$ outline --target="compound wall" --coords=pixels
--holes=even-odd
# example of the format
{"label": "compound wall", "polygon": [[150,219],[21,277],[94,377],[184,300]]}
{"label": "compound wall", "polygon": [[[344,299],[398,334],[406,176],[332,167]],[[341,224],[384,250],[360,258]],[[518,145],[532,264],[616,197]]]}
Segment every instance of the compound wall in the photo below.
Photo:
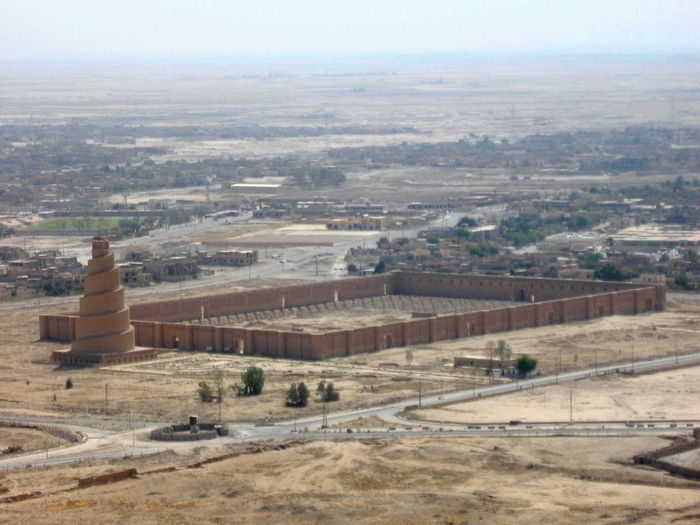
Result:
{"label": "compound wall", "polygon": [[392,274],[360,279],[350,279],[318,283],[221,294],[197,298],[145,304],[131,307],[131,318],[136,320],[181,322],[210,317],[248,313],[257,311],[306,306],[344,300],[372,297],[394,293],[392,287],[394,282]]}
{"label": "compound wall", "polygon": [[[665,286],[658,285],[481,276],[466,276],[455,274],[398,273],[390,275],[228,294],[145,305],[131,308],[137,346],[143,347],[260,355],[293,359],[316,360],[374,352],[393,347],[400,347],[512,330],[588,320],[611,315],[631,315],[663,310],[665,306]],[[313,333],[164,322],[176,319],[186,320],[241,313],[270,308],[288,308],[391,293],[515,301],[511,306],[477,312],[450,314],[369,327],[320,333]],[[69,341],[75,336],[74,316],[40,316],[41,339]],[[157,319],[160,311],[165,319]]]}

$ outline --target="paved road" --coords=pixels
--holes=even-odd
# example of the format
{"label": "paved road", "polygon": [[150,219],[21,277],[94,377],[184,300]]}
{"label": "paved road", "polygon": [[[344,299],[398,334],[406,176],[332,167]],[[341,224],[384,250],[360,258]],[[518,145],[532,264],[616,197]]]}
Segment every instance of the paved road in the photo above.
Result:
{"label": "paved road", "polygon": [[[297,430],[309,429],[299,436],[305,439],[363,439],[375,437],[400,438],[411,436],[431,437],[502,436],[608,435],[659,434],[686,432],[692,427],[700,426],[700,421],[656,422],[636,422],[633,429],[623,422],[575,423],[571,425],[556,423],[529,424],[510,426],[505,423],[481,425],[450,425],[429,422],[411,423],[396,416],[406,407],[419,404],[418,397],[382,406],[329,414],[326,423],[331,426],[349,422],[361,416],[376,416],[386,421],[388,428],[412,424],[417,429],[412,431],[396,431],[384,429],[350,433],[340,430],[324,430],[322,415],[277,423],[273,426],[257,426],[246,424],[231,424],[232,437],[218,439],[216,444],[237,443],[250,441],[283,440],[294,436]],[[90,425],[104,425],[105,421],[100,419],[20,418],[13,416],[1,416],[3,420],[19,420],[30,423],[43,423],[66,427],[85,432],[89,438],[86,443],[49,452],[49,456],[57,462],[65,462],[112,457],[129,454],[142,454],[153,453],[165,447],[172,449],[185,449],[201,446],[201,442],[163,443],[136,440],[136,433],[130,430],[118,432],[94,429]],[[420,400],[423,407],[512,392],[519,390],[575,381],[593,376],[621,372],[641,372],[681,365],[700,364],[700,352],[622,365],[606,366],[554,376],[540,377],[512,383],[425,397]],[[0,460],[0,470],[45,463],[45,453]],[[140,438],[162,423],[138,422]],[[98,448],[121,448],[100,452]]]}
{"label": "paved road", "polygon": [[[421,406],[426,407],[433,405],[469,400],[475,398],[507,393],[525,389],[580,380],[593,376],[622,372],[639,372],[657,369],[661,369],[679,364],[700,364],[700,353],[669,357],[653,360],[621,365],[606,366],[554,376],[538,377],[531,379],[481,388],[464,390],[447,394],[425,397],[421,399]],[[389,422],[398,424],[407,422],[396,417],[397,413],[403,411],[406,407],[418,405],[420,400],[416,397],[388,405],[328,415],[328,424],[333,425],[372,415],[379,417]],[[270,437],[277,437],[285,432],[289,432],[294,426],[294,422],[282,422],[261,432]],[[297,428],[319,429],[322,424],[322,417],[315,417],[300,419],[296,421]]]}
{"label": "paved road", "polygon": [[[163,283],[153,287],[126,289],[126,298],[171,292],[177,290],[194,290],[215,286],[225,287],[226,284],[244,281],[269,278],[297,280],[324,280],[346,278],[347,274],[343,259],[348,250],[361,244],[368,248],[376,247],[377,240],[383,236],[398,235],[409,238],[416,238],[419,232],[429,227],[445,227],[454,226],[463,215],[458,213],[450,213],[424,226],[398,231],[383,231],[367,237],[353,238],[333,246],[310,246],[291,248],[268,248],[268,255],[283,254],[288,263],[282,264],[279,259],[268,258],[267,262],[263,261],[250,268],[216,268],[213,276],[176,283]],[[129,246],[160,243],[196,233],[222,231],[228,227],[220,220],[204,219],[202,223],[194,223],[173,227],[169,230],[158,229],[152,237],[141,237],[113,243],[113,249],[120,249]],[[46,298],[0,304],[0,310],[33,307],[38,305],[77,304],[78,296]],[[242,216],[225,219],[232,223],[244,224],[252,220],[252,213],[246,211]],[[90,249],[87,245],[83,250],[66,251],[66,253],[87,259]],[[318,274],[315,263],[318,258]]]}

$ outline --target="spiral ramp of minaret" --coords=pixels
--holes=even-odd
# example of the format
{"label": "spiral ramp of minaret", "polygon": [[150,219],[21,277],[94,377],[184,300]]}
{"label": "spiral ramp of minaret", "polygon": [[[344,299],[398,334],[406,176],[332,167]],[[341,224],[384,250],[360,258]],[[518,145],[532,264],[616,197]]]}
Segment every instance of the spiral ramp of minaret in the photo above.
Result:
{"label": "spiral ramp of minaret", "polygon": [[124,300],[124,290],[120,284],[119,269],[115,264],[114,255],[109,248],[109,240],[102,238],[94,238],[92,248],[92,258],[88,263],[88,273],[84,283],[85,295],[80,301],[79,317],[76,321],[75,339],[71,345],[71,354],[103,354],[128,352],[135,349],[135,338],[134,329],[130,322],[130,311]]}

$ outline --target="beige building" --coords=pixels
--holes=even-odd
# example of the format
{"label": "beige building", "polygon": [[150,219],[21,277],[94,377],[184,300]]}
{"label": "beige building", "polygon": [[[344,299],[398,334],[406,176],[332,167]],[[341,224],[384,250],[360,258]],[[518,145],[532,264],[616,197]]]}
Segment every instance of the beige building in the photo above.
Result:
{"label": "beige building", "polygon": [[258,251],[254,250],[243,251],[233,250],[217,251],[214,254],[210,255],[206,252],[199,252],[197,262],[203,265],[230,266],[250,266],[258,262]]}
{"label": "beige building", "polygon": [[125,285],[132,286],[148,286],[153,280],[153,276],[151,273],[145,272],[143,264],[136,262],[131,262],[127,263],[119,264],[120,278],[120,282]]}
{"label": "beige building", "polygon": [[509,359],[501,360],[496,357],[492,358],[485,356],[464,355],[454,357],[454,367],[468,367],[484,369],[502,369],[513,368],[515,365],[516,359]]}
{"label": "beige building", "polygon": [[328,220],[325,227],[329,230],[385,230],[387,224],[386,217],[355,216],[351,217],[334,219]]}

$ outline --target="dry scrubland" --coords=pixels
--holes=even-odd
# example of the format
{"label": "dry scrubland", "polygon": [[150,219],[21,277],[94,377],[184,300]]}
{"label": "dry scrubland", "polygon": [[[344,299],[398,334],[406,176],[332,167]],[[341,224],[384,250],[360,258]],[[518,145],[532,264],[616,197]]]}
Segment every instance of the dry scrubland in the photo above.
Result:
{"label": "dry scrubland", "polygon": [[[69,121],[154,127],[193,125],[211,126],[314,127],[363,126],[366,134],[322,134],[318,136],[256,140],[198,140],[194,138],[148,137],[136,140],[136,146],[163,146],[170,152],[153,160],[197,159],[215,156],[273,156],[296,154],[324,160],[328,149],[458,140],[470,135],[515,139],[536,133],[546,134],[583,129],[605,129],[632,125],[695,126],[700,102],[694,91],[700,80],[697,64],[683,60],[609,62],[597,60],[509,63],[434,60],[430,63],[405,61],[357,63],[353,61],[241,64],[201,67],[116,67],[112,72],[101,68],[63,71],[8,67],[3,73],[3,103],[0,109],[0,123],[65,123]],[[425,199],[426,193],[437,200],[462,194],[505,192],[527,198],[537,192],[542,198],[593,184],[617,186],[655,183],[667,176],[578,177],[539,172],[527,180],[512,181],[504,170],[474,170],[401,167],[348,173],[348,182],[343,188],[324,188],[322,195],[341,200],[366,199],[398,205]],[[308,189],[285,188],[284,197],[308,198]],[[411,128],[415,131],[392,134],[372,133],[371,129]],[[201,189],[179,193],[189,199],[205,199]],[[268,73],[293,75],[287,78],[268,77]],[[134,147],[124,143],[114,147]],[[161,89],[168,85],[166,97]]]}
{"label": "dry scrubland", "polygon": [[[665,445],[669,441],[654,437],[636,438],[480,439],[404,440],[333,443],[315,442],[295,445],[289,449],[242,456],[204,467],[150,475],[115,483],[3,506],[0,523],[66,524],[79,522],[108,524],[245,523],[387,523],[456,523],[551,524],[622,523],[654,524],[697,520],[700,510],[696,494],[700,484],[677,479],[652,470],[628,465],[631,454]],[[125,460],[82,466],[18,471],[0,475],[0,485],[14,493],[29,490],[49,490],[75,486],[78,478],[134,467],[142,472],[167,466],[183,466],[221,452],[204,447],[184,457],[170,453],[138,461]]]}
{"label": "dry scrubland", "polygon": [[[454,355],[484,353],[487,342],[505,338],[513,347],[516,354],[527,353],[538,358],[543,373],[554,373],[561,353],[563,371],[594,366],[595,359],[600,364],[630,361],[632,345],[636,360],[675,353],[677,339],[680,354],[696,350],[700,305],[689,299],[669,300],[667,312],[629,317],[609,317],[587,322],[530,329],[413,347],[414,361],[408,365],[405,348],[396,348],[377,353],[320,362],[302,362],[186,352],[166,354],[159,361],[100,369],[60,370],[49,363],[50,351],[68,346],[36,341],[38,313],[75,311],[75,300],[52,306],[28,305],[3,309],[5,342],[0,349],[0,409],[7,411],[105,416],[104,385],[109,384],[110,417],[127,421],[131,412],[135,420],[178,422],[193,412],[208,420],[219,417],[217,404],[201,404],[194,396],[197,382],[211,378],[214,367],[219,366],[227,372],[227,384],[238,382],[241,371],[251,364],[261,366],[269,374],[264,395],[252,398],[228,398],[222,406],[222,418],[227,421],[256,421],[272,411],[276,420],[321,413],[321,404],[313,401],[305,409],[294,410],[284,406],[284,392],[292,382],[305,381],[313,391],[320,380],[332,381],[341,392],[341,399],[332,409],[339,410],[385,403],[391,400],[416,396],[420,380],[424,393],[439,393],[488,383],[491,379],[465,368],[454,369],[451,364]],[[75,384],[72,390],[63,389],[69,375]],[[188,292],[183,291],[162,297],[179,297]],[[662,410],[640,407],[640,413]],[[131,303],[146,301],[148,296],[140,296]]]}
{"label": "dry scrubland", "polygon": [[[191,158],[216,155],[277,155],[289,152],[314,153],[332,146],[351,146],[408,141],[456,140],[472,132],[494,136],[552,132],[562,130],[601,128],[633,124],[693,124],[698,102],[691,89],[699,74],[696,63],[678,60],[611,62],[581,59],[577,62],[533,60],[520,64],[489,61],[452,60],[359,62],[336,59],[289,62],[238,63],[218,66],[122,66],[71,68],[66,70],[6,67],[3,72],[3,104],[0,110],[0,123],[28,122],[31,116],[34,123],[65,123],[74,119],[136,125],[238,124],[242,125],[311,126],[339,125],[360,124],[371,126],[413,127],[418,131],[399,135],[342,135],[253,141],[233,140],[191,142],[174,139],[146,138],[138,142],[141,146],[171,146],[175,152],[167,158]],[[292,74],[292,78],[268,78],[267,73]],[[675,90],[675,113],[667,95]],[[243,77],[251,72],[260,78]]]}
{"label": "dry scrubland", "polygon": [[700,369],[696,367],[635,377],[612,375],[559,385],[525,390],[503,397],[488,398],[475,402],[457,403],[438,408],[411,412],[411,419],[456,423],[491,423],[520,419],[523,423],[536,422],[568,422],[570,415],[570,395],[573,395],[573,418],[575,422],[600,421],[656,420],[667,421],[700,420],[700,406],[688,401],[698,399],[699,391]]}
{"label": "dry scrubland", "polygon": [[[167,146],[171,151],[157,160],[192,159],[221,155],[279,155],[294,153],[322,159],[327,148],[457,140],[471,133],[514,139],[530,134],[636,125],[695,126],[700,103],[694,89],[700,80],[696,63],[621,64],[597,62],[577,64],[409,63],[395,64],[271,64],[250,66],[262,78],[243,78],[244,68],[209,67],[196,71],[158,66],[61,72],[10,68],[4,70],[0,123],[63,123],[71,121],[150,126],[195,124],[281,126],[376,126],[413,127],[417,131],[398,134],[332,135],[313,137],[207,141],[148,138],[138,140],[136,146]],[[632,438],[460,439],[311,443],[284,451],[245,456],[216,464],[2,506],[0,523],[261,523],[661,523],[698,521],[697,484],[625,464],[633,454],[665,445],[666,441],[655,437]],[[104,416],[104,385],[110,383],[110,414],[117,419],[176,421],[193,412],[213,420],[219,407],[194,400],[194,387],[218,365],[228,370],[230,383],[247,364],[261,364],[270,374],[265,394],[259,398],[227,400],[221,411],[226,421],[256,420],[272,410],[278,419],[322,412],[317,402],[298,412],[283,407],[283,392],[292,381],[332,380],[342,392],[334,410],[362,406],[415,395],[419,379],[426,393],[472,387],[473,371],[450,367],[454,355],[483,353],[487,342],[505,338],[517,352],[536,356],[544,373],[632,360],[663,355],[696,350],[700,308],[696,302],[673,298],[664,313],[547,327],[414,347],[414,363],[407,365],[403,348],[320,363],[303,363],[223,356],[169,354],[156,364],[97,370],[56,371],[47,358],[60,344],[36,342],[39,314],[76,311],[77,297],[29,305],[3,305],[3,343],[0,347],[0,410],[6,412]],[[392,168],[350,173],[345,187],[324,189],[325,196],[342,200],[367,198],[401,206],[429,195],[437,201],[458,194],[506,193],[523,199],[553,196],[593,184],[617,187],[658,183],[676,175],[574,177],[542,173],[514,181],[502,170],[467,171],[447,168]],[[610,378],[449,407],[449,417],[509,419],[513,411],[530,410],[535,420],[544,412],[559,420],[563,396],[575,389],[579,417],[676,417],[695,393],[696,371],[690,369],[637,378]],[[181,466],[224,451],[203,447],[181,457],[169,453],[138,461],[126,460],[0,473],[0,488],[12,494],[74,486],[79,478],[135,466],[141,471],[172,465]],[[267,236],[270,242],[302,236],[254,225],[250,229],[194,235],[190,239],[224,245],[247,233]],[[7,239],[31,250],[56,247],[56,238]],[[129,303],[151,299],[151,290],[129,292]],[[29,430],[0,436],[5,440],[38,438]],[[286,188],[284,197],[309,196],[303,189]],[[75,249],[83,239],[64,239],[64,249]],[[201,189],[183,192],[188,198],[205,199]],[[295,74],[293,78],[267,78],[267,72]],[[697,465],[697,453],[676,459]],[[170,298],[190,296],[190,291],[158,295]],[[62,387],[69,375],[76,386],[68,392]],[[371,418],[356,425],[380,426]],[[688,418],[698,412],[690,405]],[[326,71],[313,77],[307,71]]]}

